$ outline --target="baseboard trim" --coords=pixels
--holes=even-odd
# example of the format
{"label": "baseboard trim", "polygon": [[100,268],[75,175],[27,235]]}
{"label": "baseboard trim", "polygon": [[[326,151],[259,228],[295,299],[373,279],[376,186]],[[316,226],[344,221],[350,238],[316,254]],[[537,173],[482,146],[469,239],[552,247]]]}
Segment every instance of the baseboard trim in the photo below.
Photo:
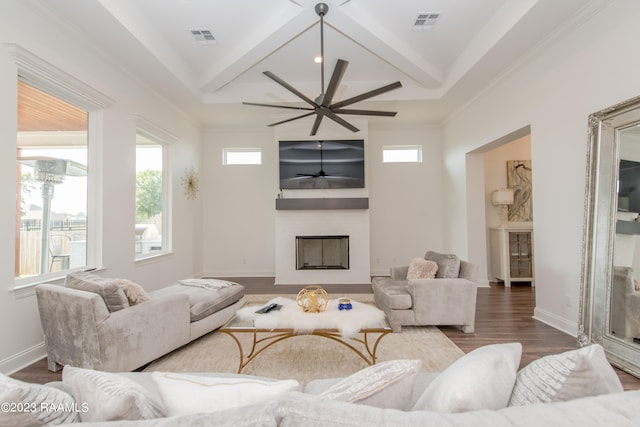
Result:
{"label": "baseboard trim", "polygon": [[10,375],[46,357],[46,350],[45,343],[43,342],[33,346],[0,361],[0,372]]}
{"label": "baseboard trim", "polygon": [[535,307],[534,312],[533,318],[563,332],[564,332],[573,337],[577,337],[578,327],[577,322],[573,322],[542,309]]}

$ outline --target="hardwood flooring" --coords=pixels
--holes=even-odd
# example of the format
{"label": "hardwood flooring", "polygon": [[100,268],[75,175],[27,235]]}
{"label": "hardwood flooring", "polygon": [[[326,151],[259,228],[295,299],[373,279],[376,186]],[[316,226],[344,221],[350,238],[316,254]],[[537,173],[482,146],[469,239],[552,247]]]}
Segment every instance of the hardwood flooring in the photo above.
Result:
{"label": "hardwood flooring", "polygon": [[[466,334],[453,327],[444,327],[440,328],[452,341],[466,353],[483,345],[519,341],[523,346],[521,367],[540,357],[577,348],[575,338],[532,318],[535,302],[535,289],[527,285],[512,285],[511,289],[494,283],[488,288],[478,288],[475,334]],[[274,286],[272,277],[253,278],[227,278],[245,285],[247,294],[274,294],[278,293],[295,294],[300,290],[300,286]],[[34,383],[43,383],[60,380],[62,374],[48,372],[45,358],[13,374],[15,378]],[[372,293],[371,287],[368,283],[361,285],[322,285],[328,293]],[[640,380],[620,370],[616,369],[626,391],[640,389]]]}

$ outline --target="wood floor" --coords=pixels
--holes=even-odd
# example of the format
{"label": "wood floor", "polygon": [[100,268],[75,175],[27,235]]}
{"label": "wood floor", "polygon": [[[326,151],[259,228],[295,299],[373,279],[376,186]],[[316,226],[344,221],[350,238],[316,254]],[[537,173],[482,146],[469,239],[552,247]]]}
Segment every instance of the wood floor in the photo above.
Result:
{"label": "wood floor", "polygon": [[[453,327],[444,327],[440,328],[452,341],[466,353],[483,345],[517,341],[523,344],[521,367],[540,357],[577,348],[575,338],[532,318],[535,302],[535,290],[527,285],[514,285],[510,288],[494,284],[488,288],[478,288],[475,334],[465,334]],[[301,288],[297,286],[273,286],[273,278],[228,278],[244,285],[248,294],[270,294],[283,293],[296,294]],[[60,373],[52,373],[47,370],[46,358],[14,374],[13,377],[29,382],[40,383],[60,380]],[[322,285],[328,293],[371,293],[371,285]],[[626,391],[640,389],[640,380],[620,370],[616,369]]]}

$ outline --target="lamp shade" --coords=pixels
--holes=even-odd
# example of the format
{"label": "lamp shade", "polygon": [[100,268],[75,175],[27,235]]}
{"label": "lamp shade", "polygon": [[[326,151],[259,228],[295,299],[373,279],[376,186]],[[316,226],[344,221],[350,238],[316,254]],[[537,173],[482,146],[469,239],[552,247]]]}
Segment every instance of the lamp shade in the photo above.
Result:
{"label": "lamp shade", "polygon": [[502,188],[498,190],[492,192],[492,204],[496,206],[509,205],[513,204],[514,200],[514,194],[513,189],[506,189]]}

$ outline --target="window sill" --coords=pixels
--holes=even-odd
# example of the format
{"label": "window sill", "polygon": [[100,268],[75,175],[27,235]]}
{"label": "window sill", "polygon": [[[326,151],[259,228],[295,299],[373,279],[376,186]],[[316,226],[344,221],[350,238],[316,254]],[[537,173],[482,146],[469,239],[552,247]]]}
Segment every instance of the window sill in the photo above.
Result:
{"label": "window sill", "polygon": [[14,283],[14,287],[9,289],[9,292],[14,294],[17,300],[18,299],[29,297],[35,295],[35,287],[40,284],[46,283],[63,284],[65,277],[69,272],[78,271],[88,271],[93,272],[103,270],[103,268],[89,268],[85,267],[80,269],[64,270],[66,271],[52,273],[44,277],[37,276],[30,278],[17,279]]}
{"label": "window sill", "polygon": [[173,255],[173,252],[169,251],[167,252],[163,252],[159,253],[151,254],[147,256],[136,258],[135,261],[136,265],[140,265],[150,263],[154,263],[160,261],[164,258],[166,258]]}

